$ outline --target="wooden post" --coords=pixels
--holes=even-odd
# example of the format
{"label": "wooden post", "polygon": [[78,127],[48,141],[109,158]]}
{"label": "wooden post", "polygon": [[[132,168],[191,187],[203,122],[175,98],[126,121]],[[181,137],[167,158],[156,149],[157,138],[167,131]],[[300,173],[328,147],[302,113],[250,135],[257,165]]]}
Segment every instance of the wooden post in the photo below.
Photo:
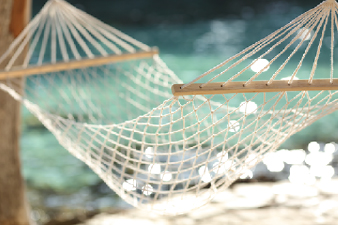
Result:
{"label": "wooden post", "polygon": [[[29,218],[25,194],[25,185],[22,178],[19,146],[21,121],[20,120],[20,103],[16,101],[6,93],[0,90],[0,225],[29,225]],[[29,20],[31,7],[31,0],[1,0],[0,7],[0,55],[4,53],[5,50],[13,40],[22,30]],[[17,91],[22,91],[24,81],[22,77],[15,80]]]}

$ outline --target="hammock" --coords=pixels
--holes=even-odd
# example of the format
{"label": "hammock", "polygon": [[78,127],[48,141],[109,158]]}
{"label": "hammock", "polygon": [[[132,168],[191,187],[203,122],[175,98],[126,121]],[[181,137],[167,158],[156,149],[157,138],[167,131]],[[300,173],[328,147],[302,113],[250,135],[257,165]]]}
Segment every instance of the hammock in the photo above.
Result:
{"label": "hammock", "polygon": [[[283,27],[208,71],[186,85],[159,59],[156,49],[147,46],[60,0],[50,0],[10,46],[7,51],[0,59],[0,66],[5,69],[0,72],[0,88],[22,103],[53,133],[60,143],[73,155],[83,161],[105,181],[110,188],[133,206],[163,214],[181,214],[202,206],[240,177],[245,175],[269,152],[274,151],[289,137],[315,121],[337,109],[338,80],[334,78],[334,36],[337,25],[337,3],[333,0],[328,0],[298,17]],[[26,77],[27,81],[24,95],[17,91],[17,77]],[[320,54],[324,47],[323,43],[329,43],[328,54]],[[304,68],[303,63],[307,59],[312,62],[312,68]],[[317,68],[325,79],[315,79]],[[283,74],[286,68],[292,68],[293,74]],[[321,68],[330,68],[329,74]],[[324,62],[318,64],[320,57]]]}

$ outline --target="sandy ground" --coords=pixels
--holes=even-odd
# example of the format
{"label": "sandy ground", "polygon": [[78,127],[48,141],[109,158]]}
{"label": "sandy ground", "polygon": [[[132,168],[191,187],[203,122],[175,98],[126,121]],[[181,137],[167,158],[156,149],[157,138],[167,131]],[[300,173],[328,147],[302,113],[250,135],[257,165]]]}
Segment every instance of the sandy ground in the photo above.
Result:
{"label": "sandy ground", "polygon": [[277,225],[281,224],[286,225],[310,225],[317,224],[338,225],[338,179],[324,182],[318,182],[314,185],[310,186],[297,184],[293,184],[287,181],[271,183],[237,184],[232,188],[217,195],[211,203],[200,209],[192,211],[188,214],[171,217],[163,216],[137,209],[126,210],[115,214],[100,214],[85,222],[78,225],[111,225],[115,224],[128,225],[134,224],[141,225],[185,225],[196,224],[200,225],[205,224],[216,225],[220,224],[237,225]]}

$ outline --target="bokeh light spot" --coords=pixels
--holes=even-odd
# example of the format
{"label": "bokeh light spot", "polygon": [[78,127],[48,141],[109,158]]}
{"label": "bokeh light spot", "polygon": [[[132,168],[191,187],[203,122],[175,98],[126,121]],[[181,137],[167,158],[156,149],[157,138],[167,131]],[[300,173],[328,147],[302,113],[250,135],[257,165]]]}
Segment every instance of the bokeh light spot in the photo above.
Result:
{"label": "bokeh light spot", "polygon": [[266,72],[270,67],[268,66],[269,62],[267,59],[259,59],[252,64],[251,69],[253,71],[257,73],[261,71],[262,69],[263,71],[261,72]]}

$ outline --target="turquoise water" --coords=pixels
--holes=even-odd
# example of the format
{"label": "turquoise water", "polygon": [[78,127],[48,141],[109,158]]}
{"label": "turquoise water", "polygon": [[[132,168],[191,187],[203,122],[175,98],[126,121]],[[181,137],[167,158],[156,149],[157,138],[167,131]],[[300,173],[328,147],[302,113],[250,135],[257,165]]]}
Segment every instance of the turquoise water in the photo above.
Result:
{"label": "turquoise water", "polygon": [[[185,82],[189,81],[258,40],[264,37],[293,19],[300,12],[296,11],[282,17],[276,17],[272,15],[266,15],[250,21],[238,20],[218,20],[179,25],[160,25],[144,27],[125,27],[121,26],[117,28],[135,38],[151,46],[157,46],[160,50],[160,56],[175,73]],[[35,189],[52,190],[59,193],[71,193],[86,187],[94,186],[101,181],[85,164],[75,158],[59,145],[54,136],[41,125],[38,120],[23,109],[23,130],[21,142],[24,175],[29,187]],[[337,141],[336,131],[338,127],[338,123],[336,119],[337,114],[331,114],[294,136],[282,146],[290,149],[295,148],[304,148],[309,142],[314,140],[324,142]]]}

